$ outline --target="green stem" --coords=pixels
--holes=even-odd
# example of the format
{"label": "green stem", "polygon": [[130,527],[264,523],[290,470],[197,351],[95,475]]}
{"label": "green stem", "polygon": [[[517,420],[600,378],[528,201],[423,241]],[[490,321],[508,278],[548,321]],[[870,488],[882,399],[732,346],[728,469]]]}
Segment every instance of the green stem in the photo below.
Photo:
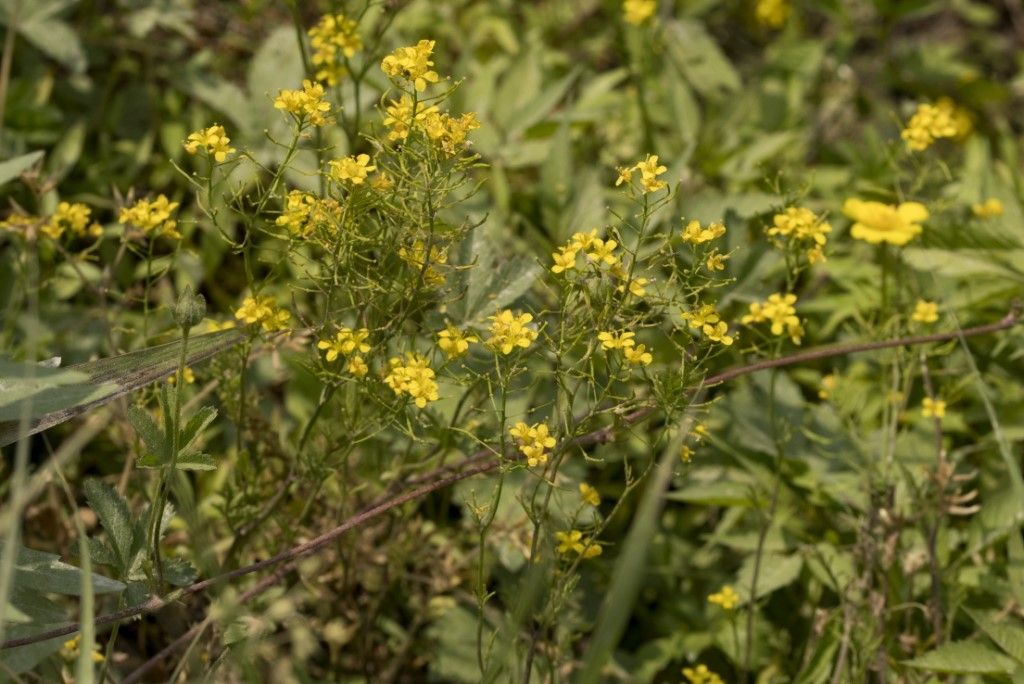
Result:
{"label": "green stem", "polygon": [[18,23],[18,12],[20,8],[20,3],[16,2],[11,14],[5,35],[0,62],[0,152],[2,148],[6,107],[6,99],[9,86],[10,73],[13,60],[13,52],[15,44],[16,30]]}

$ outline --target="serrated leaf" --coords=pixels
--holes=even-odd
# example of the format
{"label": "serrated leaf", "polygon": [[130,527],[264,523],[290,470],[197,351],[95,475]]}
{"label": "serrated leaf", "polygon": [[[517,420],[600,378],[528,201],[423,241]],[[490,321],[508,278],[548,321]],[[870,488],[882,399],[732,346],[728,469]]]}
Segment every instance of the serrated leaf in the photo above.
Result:
{"label": "serrated leaf", "polygon": [[190,419],[181,433],[179,439],[179,447],[181,452],[189,452],[190,448],[200,435],[205,428],[215,419],[218,413],[215,408],[208,406],[204,406]]}
{"label": "serrated leaf", "polygon": [[[176,371],[182,344],[179,340],[173,342],[111,358],[75,365],[58,372],[70,371],[82,374],[75,383],[62,381],[61,386],[41,386],[19,399],[19,403],[6,404],[0,410],[0,447],[17,441],[21,406],[20,401],[32,397],[30,417],[34,420],[24,436],[42,431],[169,375]],[[187,365],[194,365],[240,342],[245,334],[237,330],[228,330],[190,338],[186,360]],[[0,382],[7,383],[11,380],[0,366]],[[40,378],[44,373],[33,370]],[[4,400],[8,400],[8,394],[3,392]]]}
{"label": "serrated leaf", "polygon": [[936,672],[951,674],[993,674],[1013,672],[1017,666],[1017,662],[986,644],[976,641],[947,643],[914,659],[902,662],[906,666]]}
{"label": "serrated leaf", "polygon": [[172,558],[166,560],[163,565],[163,575],[165,580],[174,586],[181,587],[187,586],[194,582],[197,576],[196,570],[191,565],[188,561],[182,558]]}
{"label": "serrated leaf", "polygon": [[1008,618],[998,621],[982,612],[964,608],[965,611],[993,642],[1019,663],[1024,664],[1024,626],[1014,619]]}
{"label": "serrated leaf", "polygon": [[216,461],[210,454],[195,452],[197,453],[180,454],[175,465],[178,470],[214,470],[218,467]]}
{"label": "serrated leaf", "polygon": [[[132,547],[132,520],[127,504],[121,496],[110,486],[99,480],[88,478],[82,484],[86,499],[113,543],[113,548],[119,561],[118,567],[123,571],[127,569]],[[102,559],[96,561],[110,564]]]}
{"label": "serrated leaf", "polygon": [[145,467],[158,467],[168,462],[170,458],[170,446],[166,435],[159,427],[147,411],[138,407],[133,406],[128,409],[128,418],[134,430],[143,441],[147,449],[147,453],[138,461],[141,466],[145,461]]}
{"label": "serrated leaf", "polygon": [[20,174],[32,166],[45,154],[42,150],[32,152],[1,162],[0,163],[0,186],[20,176]]}
{"label": "serrated leaf", "polygon": [[122,562],[115,551],[108,545],[99,539],[93,538],[89,538],[86,540],[89,551],[90,558],[93,563],[99,565],[105,565],[117,568],[121,568]]}

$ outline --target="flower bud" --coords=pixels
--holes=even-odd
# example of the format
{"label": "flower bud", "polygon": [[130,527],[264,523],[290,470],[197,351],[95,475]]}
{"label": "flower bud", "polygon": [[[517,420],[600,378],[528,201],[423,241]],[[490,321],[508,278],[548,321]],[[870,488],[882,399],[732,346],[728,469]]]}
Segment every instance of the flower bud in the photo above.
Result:
{"label": "flower bud", "polygon": [[177,325],[186,331],[199,324],[204,318],[206,314],[206,309],[205,298],[200,294],[195,294],[190,285],[186,285],[184,290],[179,298],[174,310],[174,319]]}

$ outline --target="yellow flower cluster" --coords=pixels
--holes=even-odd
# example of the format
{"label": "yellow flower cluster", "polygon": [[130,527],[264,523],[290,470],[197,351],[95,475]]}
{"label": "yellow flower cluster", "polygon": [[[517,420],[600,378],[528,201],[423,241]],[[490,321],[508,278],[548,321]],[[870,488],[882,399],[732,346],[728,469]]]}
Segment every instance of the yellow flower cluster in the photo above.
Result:
{"label": "yellow flower cluster", "polygon": [[667,167],[659,164],[659,156],[648,154],[645,159],[630,167],[617,168],[619,175],[614,185],[618,186],[624,183],[631,184],[634,172],[638,171],[641,175],[640,184],[643,193],[651,193],[666,188],[668,183],[657,178],[667,171]]}
{"label": "yellow flower cluster", "polygon": [[460,357],[467,352],[471,343],[475,343],[480,340],[476,335],[468,334],[454,326],[450,325],[437,334],[437,342],[438,346],[447,356],[448,360]]}
{"label": "yellow flower cluster", "polygon": [[330,198],[320,199],[310,193],[299,190],[291,190],[286,198],[284,207],[282,212],[275,221],[276,225],[286,228],[293,236],[305,238],[309,236],[318,225],[330,223],[332,215],[337,214],[339,207],[337,201]]}
{"label": "yellow flower cluster", "polygon": [[[445,281],[445,274],[439,269],[434,264],[446,264],[448,259],[447,250],[434,244],[429,251],[429,263],[423,273],[424,282],[430,286],[442,285]],[[427,251],[425,243],[421,240],[415,240],[410,248],[403,247],[399,248],[398,254],[401,259],[412,267],[418,272],[423,269]]]}
{"label": "yellow flower cluster", "polygon": [[[77,635],[63,643],[61,654],[63,658],[69,661],[74,661],[79,657],[80,649],[80,636]],[[95,664],[101,663],[106,659],[98,645],[94,645],[94,649],[90,654],[91,661]]]}
{"label": "yellow flower cluster", "polygon": [[706,665],[700,664],[693,668],[683,668],[682,673],[687,679],[689,684],[725,684],[719,675],[710,670]]}
{"label": "yellow flower cluster", "polygon": [[758,23],[768,28],[778,29],[784,25],[790,14],[792,9],[789,0],[758,0],[755,9],[755,18]]}
{"label": "yellow flower cluster", "polygon": [[334,340],[322,340],[318,342],[317,349],[326,350],[325,358],[328,362],[332,362],[342,355],[348,356],[356,352],[365,353],[370,352],[370,346],[366,341],[370,334],[368,329],[362,328],[355,330],[345,327],[337,332]]}
{"label": "yellow flower cluster", "polygon": [[621,350],[626,361],[633,365],[649,365],[653,360],[652,354],[647,352],[644,344],[635,345],[635,332],[624,331],[620,332],[611,332],[600,332],[597,337],[605,351]]}
{"label": "yellow flower cluster", "polygon": [[347,183],[351,185],[362,185],[368,177],[369,172],[376,170],[376,166],[370,164],[370,156],[364,153],[357,156],[350,156],[330,161],[329,165],[331,178],[340,183]]}
{"label": "yellow flower cluster", "polygon": [[904,245],[922,232],[921,223],[929,218],[929,212],[925,206],[916,202],[907,202],[896,205],[889,205],[875,201],[867,201],[851,198],[844,201],[843,213],[854,221],[851,231],[852,237],[872,244],[887,243],[899,246]]}
{"label": "yellow flower cluster", "polygon": [[963,137],[970,133],[973,126],[970,115],[956,105],[948,98],[942,98],[933,105],[925,103],[919,104],[907,125],[901,132],[901,137],[910,151],[924,151],[937,139]]}
{"label": "yellow flower cluster", "polygon": [[779,293],[770,295],[766,302],[754,302],[749,305],[749,313],[740,320],[745,325],[766,322],[771,324],[770,330],[773,335],[788,335],[795,344],[800,344],[804,331],[796,312],[794,305],[797,300],[797,296],[793,294],[784,294]]}
{"label": "yellow flower cluster", "polygon": [[91,210],[86,204],[62,201],[58,205],[57,209],[45,224],[41,226],[40,231],[52,239],[57,240],[68,230],[77,237],[83,237],[87,236],[98,237],[102,235],[102,227],[97,223],[90,223]]}
{"label": "yellow flower cluster", "polygon": [[547,449],[553,448],[556,444],[556,440],[549,432],[549,428],[546,423],[537,423],[529,426],[524,422],[517,422],[513,427],[509,429],[509,433],[515,440],[520,451],[527,459],[528,466],[533,467],[546,464],[548,460]]}
{"label": "yellow flower cluster", "polygon": [[195,155],[201,149],[214,158],[217,163],[225,162],[227,155],[234,153],[236,149],[229,146],[230,140],[223,125],[215,124],[207,128],[192,132],[182,144],[189,155]]}
{"label": "yellow flower cluster", "polygon": [[735,341],[734,337],[728,334],[728,324],[721,320],[721,316],[711,304],[704,304],[694,311],[685,311],[680,313],[681,318],[687,322],[690,328],[699,330],[708,340],[728,346],[732,345]]}
{"label": "yellow flower cluster", "polygon": [[34,227],[42,225],[42,221],[39,217],[23,214],[12,214],[4,220],[0,222],[0,230],[12,233],[27,233]]}
{"label": "yellow flower cluster", "polygon": [[1004,211],[1004,204],[997,198],[991,197],[980,203],[976,203],[972,205],[972,212],[976,217],[985,219],[988,218],[994,218],[1003,215]]}
{"label": "yellow flower cluster", "polygon": [[564,555],[575,553],[585,559],[593,558],[602,554],[602,547],[595,543],[591,542],[584,542],[582,532],[578,530],[571,530],[568,532],[556,532],[555,536],[558,543],[557,552]]}
{"label": "yellow flower cluster", "polygon": [[430,69],[435,63],[430,59],[436,42],[432,40],[421,40],[414,46],[400,47],[384,58],[380,67],[387,76],[410,82],[418,92],[424,91],[428,83],[436,83],[440,80],[437,72]]}
{"label": "yellow flower cluster", "polygon": [[[550,270],[555,273],[561,273],[575,268],[577,255],[580,251],[584,252],[588,261],[598,264],[606,264],[611,267],[613,275],[622,280],[628,279],[628,273],[621,266],[621,262],[614,252],[618,245],[617,241],[611,239],[605,240],[597,237],[597,230],[593,229],[588,233],[576,232],[567,243],[552,254],[554,264]],[[631,293],[641,296],[644,292],[644,286],[648,283],[647,279],[637,279],[629,284]]]}
{"label": "yellow flower cluster", "polygon": [[580,483],[579,486],[580,495],[583,502],[591,506],[596,507],[600,505],[601,500],[598,491],[590,485],[586,483]]}
{"label": "yellow flower cluster", "polygon": [[729,611],[733,609],[739,604],[740,596],[731,585],[725,585],[719,591],[708,596],[708,601],[713,604],[718,605],[724,610]]}
{"label": "yellow flower cluster", "polygon": [[438,144],[444,152],[450,156],[454,154],[466,145],[469,132],[480,127],[480,123],[475,113],[466,113],[457,118],[439,110],[437,106],[427,106],[413,100],[408,94],[404,94],[397,100],[391,100],[385,108],[383,122],[389,129],[388,138],[393,141],[405,140],[412,130],[422,130],[430,140]]}
{"label": "yellow flower cluster", "polygon": [[657,4],[656,0],[624,0],[622,8],[623,10],[623,17],[626,22],[635,25],[639,25],[643,23],[653,15],[656,10]]}
{"label": "yellow flower cluster", "polygon": [[235,313],[236,318],[243,321],[247,324],[260,324],[264,331],[271,332],[286,329],[291,318],[291,313],[282,308],[278,308],[271,297],[247,297],[243,302],[242,306],[237,309]]}
{"label": "yellow flower cluster", "polygon": [[324,126],[334,122],[334,118],[325,114],[331,110],[330,104],[324,100],[325,91],[322,84],[305,79],[301,90],[281,90],[273,103],[275,108],[283,110],[293,115],[302,123],[307,123],[313,126]]}
{"label": "yellow flower cluster", "polygon": [[398,357],[394,357],[389,360],[389,372],[383,380],[399,396],[406,394],[413,399],[417,407],[424,408],[428,402],[438,400],[439,396],[434,371],[430,368],[426,357],[414,352],[406,352],[404,361]]}
{"label": "yellow flower cluster", "polygon": [[329,14],[321,17],[318,23],[308,31],[312,51],[311,60],[317,71],[315,75],[316,80],[324,82],[331,86],[336,86],[346,72],[338,53],[347,58],[354,56],[364,46],[357,32],[357,23],[341,14]]}
{"label": "yellow flower cluster", "polygon": [[538,338],[538,332],[529,325],[533,319],[532,315],[528,313],[517,314],[507,309],[487,318],[491,321],[490,336],[485,342],[488,347],[496,352],[508,355],[517,347],[526,349]]}
{"label": "yellow flower cluster", "polygon": [[946,406],[946,402],[941,399],[934,399],[927,397],[923,399],[921,412],[923,417],[932,417],[941,419],[945,416]]}
{"label": "yellow flower cluster", "polygon": [[803,207],[789,207],[783,212],[773,217],[773,225],[767,230],[768,236],[780,236],[799,242],[811,243],[807,253],[810,263],[817,263],[824,260],[823,248],[827,241],[827,235],[832,232],[832,226],[810,210]]}
{"label": "yellow flower cluster", "polygon": [[[195,380],[195,376],[192,368],[187,366],[182,369],[182,376],[185,384],[194,384]],[[167,378],[167,383],[172,386],[176,384],[176,372]]]}
{"label": "yellow flower cluster", "polygon": [[178,232],[176,220],[172,219],[171,215],[179,206],[179,202],[170,202],[165,195],[161,194],[153,201],[142,199],[130,207],[121,208],[118,220],[121,224],[133,225],[142,230],[148,235],[154,234],[172,239],[181,239],[182,235]]}
{"label": "yellow flower cluster", "polygon": [[720,222],[714,222],[703,228],[698,220],[690,220],[684,228],[681,236],[684,242],[695,244],[701,244],[715,239],[726,234],[726,227]]}
{"label": "yellow flower cluster", "polygon": [[929,324],[938,321],[938,307],[937,303],[919,299],[916,303],[915,308],[911,316],[912,321]]}

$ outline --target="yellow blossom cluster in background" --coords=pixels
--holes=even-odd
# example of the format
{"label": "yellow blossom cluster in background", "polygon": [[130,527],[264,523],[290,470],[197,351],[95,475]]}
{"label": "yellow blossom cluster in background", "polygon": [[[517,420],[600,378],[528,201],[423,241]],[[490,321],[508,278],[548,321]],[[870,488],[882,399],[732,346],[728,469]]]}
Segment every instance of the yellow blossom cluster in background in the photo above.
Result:
{"label": "yellow blossom cluster in background", "polygon": [[748,325],[765,322],[769,322],[772,335],[788,335],[795,344],[800,344],[804,331],[793,305],[797,302],[797,295],[776,293],[771,295],[765,302],[754,302],[749,305],[749,313],[740,320],[744,325]]}
{"label": "yellow blossom cluster in background", "polygon": [[311,59],[313,65],[317,70],[315,76],[316,80],[334,86],[347,74],[341,57],[350,58],[363,48],[363,43],[357,31],[357,23],[341,14],[328,14],[321,17],[318,23],[308,31],[312,50]]}
{"label": "yellow blossom cluster in background", "polygon": [[657,8],[657,0],[624,0],[622,7],[623,13],[623,19],[628,23],[634,25],[640,25],[649,19],[655,12]]}
{"label": "yellow blossom cluster in background", "polygon": [[317,226],[331,224],[340,211],[340,207],[337,201],[331,198],[321,199],[310,193],[299,190],[293,190],[287,195],[282,213],[275,220],[276,225],[287,229],[292,236],[303,238],[308,237]]}
{"label": "yellow blossom cluster in background", "polygon": [[1004,206],[1001,200],[997,198],[991,197],[979,203],[972,204],[972,212],[976,217],[985,219],[998,217],[1004,214]]}
{"label": "yellow blossom cluster in background", "polygon": [[571,530],[567,532],[556,532],[555,537],[558,542],[557,552],[564,555],[576,554],[586,559],[595,557],[602,554],[602,547],[592,542],[583,542],[583,532],[576,530]]}
{"label": "yellow blossom cluster in background", "polygon": [[546,423],[538,423],[531,425],[519,421],[509,431],[521,453],[526,457],[528,466],[533,467],[546,464],[548,460],[547,450],[553,448],[556,444],[555,438],[550,435],[549,428]]}
{"label": "yellow blossom cluster in background", "polygon": [[369,173],[376,170],[376,166],[370,164],[370,156],[366,153],[355,156],[349,156],[329,162],[330,174],[331,178],[340,183],[346,183],[352,185],[362,185],[368,177]]}
{"label": "yellow blossom cluster in background", "polygon": [[86,204],[61,201],[56,210],[40,228],[40,232],[54,240],[60,239],[66,232],[70,232],[76,237],[98,237],[102,235],[102,227],[97,223],[90,223],[91,209]]}
{"label": "yellow blossom cluster in background", "polygon": [[918,300],[911,316],[912,321],[929,324],[938,321],[938,307],[937,303],[924,300]]}
{"label": "yellow blossom cluster in background", "polygon": [[320,127],[334,123],[334,119],[326,114],[331,111],[331,106],[324,98],[325,92],[322,84],[305,79],[300,90],[282,89],[273,102],[275,108],[280,109],[293,115],[300,123]]}
{"label": "yellow blossom cluster in background", "polygon": [[598,339],[601,343],[603,349],[607,351],[620,350],[627,362],[633,365],[650,365],[653,361],[653,357],[644,344],[635,345],[635,333],[628,331],[618,332],[607,331],[598,333]]}
{"label": "yellow blossom cluster in background", "polygon": [[413,85],[416,91],[423,92],[429,83],[436,83],[440,80],[438,73],[430,68],[435,64],[430,58],[436,42],[432,40],[420,40],[416,45],[398,48],[392,53],[384,57],[381,67],[385,74],[392,78],[403,80]]}
{"label": "yellow blossom cluster in background", "polygon": [[579,491],[583,502],[591,506],[596,507],[600,505],[601,500],[598,491],[590,485],[586,483],[579,483]]}
{"label": "yellow blossom cluster in background", "polygon": [[527,349],[538,337],[538,333],[530,324],[534,317],[528,313],[516,314],[510,310],[504,310],[487,318],[491,321],[490,336],[485,343],[492,350],[507,355],[517,348]]}
{"label": "yellow blossom cluster in background", "polygon": [[943,418],[945,415],[947,403],[941,399],[933,399],[929,397],[923,398],[921,411],[922,417],[931,417],[939,419]]}
{"label": "yellow blossom cluster in background", "polygon": [[337,332],[333,340],[320,340],[317,345],[318,349],[326,351],[325,357],[328,362],[333,362],[341,355],[347,356],[356,352],[365,353],[370,352],[370,346],[366,341],[370,334],[368,329],[362,328],[355,330],[345,327]]}
{"label": "yellow blossom cluster in background", "polygon": [[843,213],[854,221],[851,230],[851,237],[873,244],[887,243],[899,246],[905,245],[922,232],[922,222],[929,218],[929,212],[925,206],[917,202],[905,202],[898,205],[890,205],[875,201],[866,201],[850,197],[844,202]]}
{"label": "yellow blossom cluster in background", "polygon": [[169,201],[165,195],[161,194],[154,200],[141,199],[130,207],[121,208],[118,220],[121,224],[132,225],[142,230],[145,234],[166,237],[170,239],[181,239],[181,235],[177,229],[177,221],[171,218],[172,213],[177,210],[179,203]]}
{"label": "yellow blossom cluster in background", "polygon": [[220,163],[225,161],[228,155],[237,151],[229,145],[230,139],[227,135],[224,127],[218,124],[214,124],[206,128],[190,133],[188,137],[182,144],[189,155],[196,155],[201,149],[214,158],[216,162]]}
{"label": "yellow blossom cluster in background", "polygon": [[833,231],[831,225],[806,207],[788,207],[781,213],[774,215],[772,226],[768,228],[767,233],[771,237],[779,236],[800,244],[801,249],[806,248],[809,263],[817,263],[824,260],[823,248],[827,242],[827,235]]}
{"label": "yellow blossom cluster in background", "polygon": [[922,103],[918,105],[914,113],[901,133],[901,137],[910,151],[923,151],[933,144],[936,140],[946,138],[962,138],[969,134],[973,127],[970,115],[948,98],[942,98],[934,104]]}
{"label": "yellow blossom cluster in background", "polygon": [[396,395],[407,395],[413,399],[417,407],[422,408],[429,402],[438,400],[439,396],[434,371],[429,367],[428,360],[423,356],[414,352],[406,352],[404,361],[398,357],[394,357],[389,360],[389,371],[383,381],[393,390]]}
{"label": "yellow blossom cluster in background", "polygon": [[267,296],[258,296],[254,297],[247,297],[243,302],[242,306],[237,309],[235,313],[236,318],[248,324],[259,324],[264,331],[271,332],[287,329],[291,316],[290,312],[282,308],[278,308],[272,298]]}
{"label": "yellow blossom cluster in background", "polygon": [[410,248],[400,247],[398,253],[399,258],[408,264],[418,272],[422,272],[425,284],[432,286],[438,286],[445,283],[445,274],[435,266],[446,264],[448,260],[447,250],[437,245],[432,245],[429,251],[429,262],[424,270],[425,261],[427,257],[427,251],[425,243],[421,240],[415,240]]}
{"label": "yellow blossom cluster in background", "polygon": [[708,340],[729,346],[735,342],[734,337],[728,334],[728,324],[721,320],[721,316],[712,304],[704,304],[692,311],[685,311],[680,313],[681,318],[687,322],[689,327],[700,331]]}
{"label": "yellow blossom cluster in background", "polygon": [[729,611],[735,608],[740,603],[740,596],[731,585],[725,585],[719,591],[708,596],[708,601],[713,604],[720,606],[724,610]]}
{"label": "yellow blossom cluster in background", "polygon": [[781,28],[785,24],[791,13],[792,7],[789,0],[757,0],[754,11],[754,15],[757,22],[763,26],[773,29]]}
{"label": "yellow blossom cluster in background", "polygon": [[696,245],[708,242],[726,234],[726,227],[720,222],[714,222],[703,228],[699,220],[692,220],[687,223],[682,232],[681,236],[684,242]]}
{"label": "yellow blossom cluster in background", "polygon": [[700,664],[693,668],[683,668],[682,673],[688,679],[688,684],[725,684],[720,676],[708,669],[706,665]]}

